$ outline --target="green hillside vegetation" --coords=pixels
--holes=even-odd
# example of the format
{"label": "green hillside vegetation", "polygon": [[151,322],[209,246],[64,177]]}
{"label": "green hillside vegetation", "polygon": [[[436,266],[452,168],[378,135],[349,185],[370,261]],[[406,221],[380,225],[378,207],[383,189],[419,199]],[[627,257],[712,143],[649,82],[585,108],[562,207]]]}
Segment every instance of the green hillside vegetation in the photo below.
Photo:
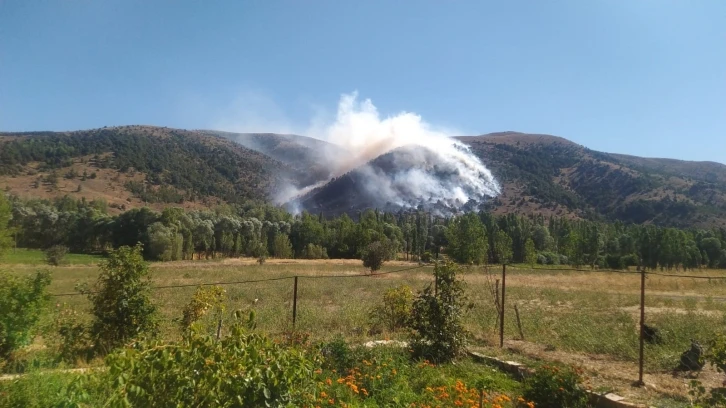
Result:
{"label": "green hillside vegetation", "polygon": [[561,138],[545,135],[534,135],[508,132],[474,137],[458,138],[471,146],[504,185],[504,194],[494,201],[494,210],[500,212],[558,214],[581,218],[677,226],[726,226],[726,165],[708,162],[690,162],[668,159],[650,159],[592,151]]}
{"label": "green hillside vegetation", "polygon": [[[85,158],[92,168],[104,169],[111,168],[123,173],[141,172],[146,176],[143,180],[127,182],[125,186],[130,192],[148,202],[178,203],[187,200],[194,201],[201,197],[214,197],[229,202],[264,197],[288,176],[293,173],[288,167],[273,159],[224,139],[183,130],[136,126],[129,126],[63,133],[47,132],[0,134],[0,175],[17,176],[30,172],[49,171],[54,179],[58,178],[57,170],[66,168],[74,164],[74,159]],[[66,174],[70,178],[88,177],[82,174]],[[33,163],[40,163],[36,168],[27,167]]]}
{"label": "green hillside vegetation", "polygon": [[[222,203],[239,203],[251,200],[268,201],[286,184],[305,185],[325,180],[329,175],[325,167],[326,154],[340,152],[340,148],[325,142],[297,135],[245,134],[214,131],[192,131],[145,126],[127,126],[70,132],[0,133],[0,186],[9,193],[26,198],[58,199],[68,194],[75,199],[106,200],[115,212],[150,205],[160,211],[167,203],[198,209]],[[531,215],[691,228],[726,227],[726,165],[709,162],[691,162],[668,159],[656,159],[597,152],[555,136],[505,132],[486,135],[459,137],[492,171],[503,187],[503,193],[485,205],[484,209],[498,215],[510,214]],[[340,208],[352,216],[372,205],[363,199],[354,177],[339,177],[330,186],[334,191],[318,190],[333,198]],[[316,200],[309,200],[328,215],[341,211],[329,211]]]}

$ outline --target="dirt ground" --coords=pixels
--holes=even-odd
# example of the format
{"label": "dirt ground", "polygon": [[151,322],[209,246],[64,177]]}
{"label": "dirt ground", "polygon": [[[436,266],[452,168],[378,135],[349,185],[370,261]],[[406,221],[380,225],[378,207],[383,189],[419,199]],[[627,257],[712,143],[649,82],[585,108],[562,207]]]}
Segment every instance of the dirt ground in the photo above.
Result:
{"label": "dirt ground", "polygon": [[693,379],[698,379],[708,388],[719,387],[726,378],[724,374],[718,373],[716,369],[707,365],[700,373],[696,374],[685,372],[646,372],[643,377],[644,387],[635,386],[638,376],[638,363],[621,361],[606,355],[576,353],[568,351],[550,350],[544,345],[524,341],[506,340],[504,350],[497,347],[481,347],[472,349],[487,355],[497,356],[526,364],[530,361],[549,361],[578,366],[584,369],[587,374],[587,383],[594,391],[609,391],[624,397],[627,401],[652,405],[654,401],[665,398],[679,400],[684,402],[688,400],[688,384]]}

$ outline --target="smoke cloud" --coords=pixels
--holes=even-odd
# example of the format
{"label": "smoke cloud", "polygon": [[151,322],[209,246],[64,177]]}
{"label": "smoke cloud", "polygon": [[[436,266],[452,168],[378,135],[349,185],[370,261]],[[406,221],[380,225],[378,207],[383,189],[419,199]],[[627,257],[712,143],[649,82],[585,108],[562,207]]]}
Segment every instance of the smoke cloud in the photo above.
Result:
{"label": "smoke cloud", "polygon": [[[445,130],[433,127],[415,113],[405,112],[390,117],[382,118],[370,99],[359,101],[356,92],[341,96],[335,120],[331,123],[316,126],[307,132],[309,136],[329,142],[343,148],[345,152],[336,149],[334,154],[325,154],[332,178],[354,171],[358,180],[362,180],[368,197],[379,206],[390,205],[407,208],[422,204],[431,208],[458,210],[467,203],[482,201],[500,194],[500,186],[486,167],[471,151],[468,146],[450,137]],[[291,192],[296,198],[289,197],[287,201],[299,199],[310,191],[326,183],[327,180]]]}

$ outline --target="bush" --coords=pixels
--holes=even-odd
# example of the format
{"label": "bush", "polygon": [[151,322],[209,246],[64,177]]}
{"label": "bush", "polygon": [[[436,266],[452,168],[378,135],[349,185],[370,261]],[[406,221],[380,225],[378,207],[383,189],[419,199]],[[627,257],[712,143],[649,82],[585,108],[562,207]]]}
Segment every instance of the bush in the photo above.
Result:
{"label": "bush", "polygon": [[432,254],[428,251],[425,251],[421,256],[421,261],[425,263],[429,263],[431,262],[433,258]]}
{"label": "bush", "polygon": [[196,323],[211,311],[215,321],[221,318],[225,308],[226,293],[224,289],[218,286],[200,286],[195,293],[190,303],[185,306],[183,310],[183,315],[181,323],[181,329],[186,332]]}
{"label": "bush", "polygon": [[327,249],[321,246],[310,243],[302,250],[302,258],[307,259],[328,259]]}
{"label": "bush", "polygon": [[[538,254],[538,263],[544,264],[547,265],[559,265],[560,263],[560,256],[559,254],[547,251],[545,251]],[[544,258],[541,263],[540,261],[540,257]]]}
{"label": "bush", "polygon": [[537,254],[537,263],[541,265],[546,265],[547,263],[547,258],[542,254]]}
{"label": "bush", "polygon": [[313,372],[319,365],[318,355],[307,353],[300,349],[280,345],[261,335],[247,333],[238,322],[231,326],[231,334],[219,340],[210,335],[193,334],[177,343],[139,342],[132,347],[119,350],[107,358],[110,378],[116,389],[110,402],[112,406],[155,406],[166,407],[177,406],[192,407],[205,406],[236,407],[294,406],[314,390]]}
{"label": "bush", "polygon": [[21,347],[30,343],[32,339],[32,330],[39,321],[43,308],[48,300],[47,289],[51,282],[51,277],[49,271],[38,272],[33,276],[20,278],[0,272],[0,359],[9,359],[12,353]]}
{"label": "bush", "polygon": [[93,345],[88,327],[81,319],[80,314],[76,310],[63,305],[56,315],[54,320],[55,332],[58,337],[54,343],[57,350],[58,357],[63,361],[71,364],[75,363],[79,359],[88,361],[92,357]]}
{"label": "bush", "polygon": [[534,402],[536,407],[547,408],[577,408],[589,406],[587,393],[582,384],[581,369],[566,367],[562,367],[547,365],[542,365],[537,367],[534,373],[525,379],[523,397]]}
{"label": "bush", "polygon": [[434,272],[436,289],[430,284],[417,296],[412,305],[412,312],[408,326],[414,331],[412,347],[415,358],[424,358],[437,363],[449,361],[461,353],[466,344],[466,332],[461,322],[464,309],[464,294],[462,283],[457,279],[458,267],[453,262],[437,263]]}
{"label": "bush", "polygon": [[64,263],[64,259],[68,251],[68,247],[60,245],[54,245],[44,251],[47,264],[54,266],[58,266]]}
{"label": "bush", "polygon": [[371,272],[375,272],[381,268],[386,258],[387,252],[387,248],[383,243],[379,241],[375,241],[368,245],[364,251],[362,258],[364,267],[370,268]]}
{"label": "bush", "polygon": [[354,352],[343,338],[339,337],[334,340],[324,345],[321,349],[323,360],[323,368],[336,371],[342,373],[344,373],[354,368],[355,362]]}
{"label": "bush", "polygon": [[121,345],[140,334],[149,331],[155,327],[153,320],[155,308],[150,299],[150,282],[148,278],[148,265],[143,259],[143,248],[140,243],[133,247],[123,246],[114,251],[110,252],[108,259],[100,263],[100,274],[93,293],[88,294],[92,305],[93,322],[90,331],[96,344],[97,350],[101,352],[107,352]]}
{"label": "bush", "polygon": [[371,312],[371,319],[374,324],[385,326],[389,331],[394,331],[405,327],[411,314],[413,299],[413,293],[410,287],[402,285],[396,288],[391,288],[386,291],[383,297],[383,303],[375,307]]}
{"label": "bush", "polygon": [[[693,398],[694,402],[693,406],[698,408],[703,407],[726,407],[726,388],[715,388],[707,391],[700,381],[696,380],[692,380],[689,385],[690,388],[689,393]],[[706,354],[705,359],[711,366],[716,367],[717,371],[721,373],[726,372],[726,335],[721,334],[709,342],[709,349]]]}

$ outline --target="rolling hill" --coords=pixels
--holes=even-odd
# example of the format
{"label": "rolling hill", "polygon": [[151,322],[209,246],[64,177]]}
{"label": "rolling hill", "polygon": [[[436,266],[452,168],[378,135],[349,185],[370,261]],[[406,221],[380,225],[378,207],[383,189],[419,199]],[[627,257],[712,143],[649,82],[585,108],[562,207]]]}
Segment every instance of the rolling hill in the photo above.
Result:
{"label": "rolling hill", "polygon": [[[355,212],[366,207],[396,209],[396,204],[381,202],[363,187],[363,175],[359,168],[326,183],[330,176],[324,164],[326,156],[343,150],[335,146],[312,138],[293,135],[231,133],[207,130],[192,131],[148,126],[125,126],[72,132],[0,133],[0,188],[22,197],[52,198],[67,195],[87,199],[102,198],[117,209],[148,205],[159,207],[171,204],[199,208],[222,202],[269,199],[286,186],[303,186],[321,182],[320,186],[300,198],[302,208],[325,213]],[[483,205],[492,212],[556,215],[574,218],[603,219],[677,226],[726,226],[726,164],[639,157],[594,151],[557,136],[502,132],[484,135],[458,137],[490,168],[502,187],[502,194]],[[369,163],[379,172],[391,171],[394,164],[387,153]]]}
{"label": "rolling hill", "polygon": [[0,133],[0,187],[23,198],[49,198],[67,195],[78,198],[106,200],[112,208],[122,209],[150,204],[159,207],[172,203],[189,207],[205,206],[223,202],[238,202],[248,200],[263,200],[283,185],[296,184],[300,176],[298,171],[279,161],[226,139],[194,131],[146,126],[125,126],[69,132]]}

